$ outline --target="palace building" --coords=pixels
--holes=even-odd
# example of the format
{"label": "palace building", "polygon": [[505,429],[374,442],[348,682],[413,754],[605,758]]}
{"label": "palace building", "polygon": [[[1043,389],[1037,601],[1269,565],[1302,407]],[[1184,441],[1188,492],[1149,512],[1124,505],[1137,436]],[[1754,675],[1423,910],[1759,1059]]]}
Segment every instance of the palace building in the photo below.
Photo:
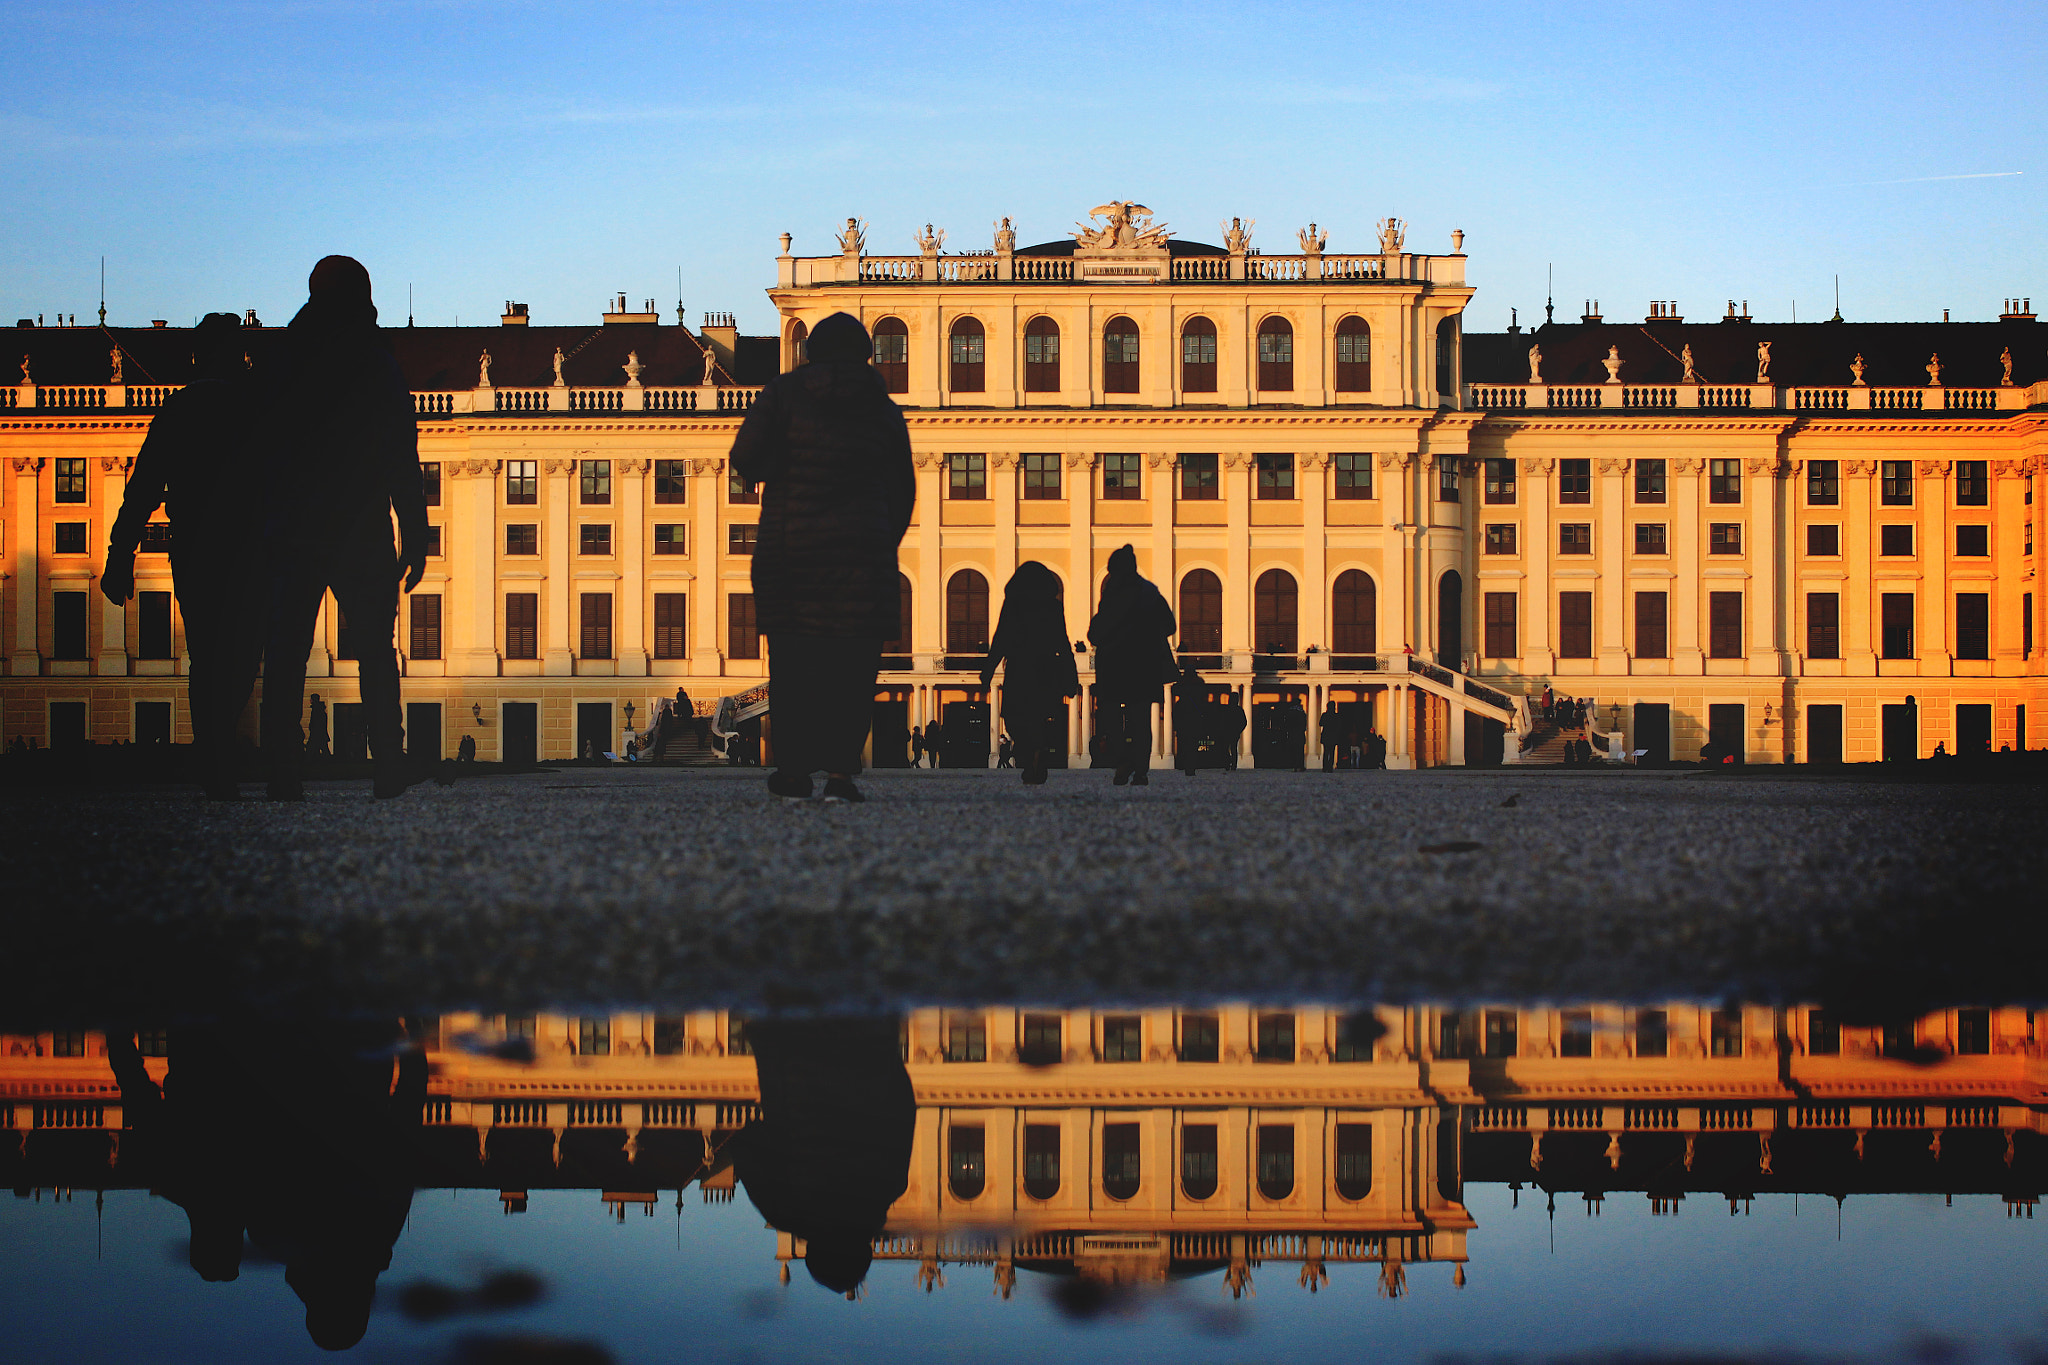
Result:
{"label": "palace building", "polygon": [[[1006,218],[988,248],[954,252],[928,227],[905,255],[881,255],[849,219],[832,254],[775,258],[776,335],[744,338],[725,314],[693,330],[619,296],[592,326],[537,326],[513,303],[497,328],[392,327],[386,334],[414,390],[435,540],[428,575],[398,622],[410,746],[439,757],[473,736],[479,757],[517,762],[619,748],[682,686],[704,711],[766,678],[748,578],[758,493],[731,482],[725,454],[760,384],[802,361],[807,329],[834,311],[856,314],[876,338],[876,364],[906,412],[918,466],[918,511],[901,551],[902,623],[877,684],[873,762],[900,766],[910,727],[942,726],[947,763],[982,765],[995,744],[979,670],[1005,581],[1020,561],[1041,560],[1064,581],[1071,634],[1082,640],[1108,553],[1128,542],[1177,610],[1180,653],[1252,717],[1242,754],[1260,761],[1271,714],[1287,700],[1385,736],[1390,767],[1548,760],[1559,739],[1529,702],[1546,690],[1591,701],[1588,739],[1611,758],[1692,759],[1708,741],[1753,763],[1854,761],[2027,746],[2044,698],[2033,511],[2048,465],[2048,341],[2025,300],[2008,300],[1997,323],[1764,325],[1739,314],[1690,323],[1662,300],[1628,323],[1601,317],[1473,335],[1463,233],[1428,255],[1390,218],[1361,250],[1332,250],[1315,224],[1271,245],[1234,219],[1216,246],[1177,237],[1141,206],[1115,201],[1070,236],[1022,248]],[[153,410],[191,371],[183,329],[20,326],[21,384],[0,390],[1,739],[54,744],[187,739],[182,642],[162,534],[145,544],[134,602],[114,610],[95,591],[109,526]],[[350,632],[329,605],[309,668],[344,752],[361,749]],[[1072,761],[1087,756],[1094,709],[1087,693],[1069,709]],[[284,335],[250,317],[247,352],[258,369]]]}

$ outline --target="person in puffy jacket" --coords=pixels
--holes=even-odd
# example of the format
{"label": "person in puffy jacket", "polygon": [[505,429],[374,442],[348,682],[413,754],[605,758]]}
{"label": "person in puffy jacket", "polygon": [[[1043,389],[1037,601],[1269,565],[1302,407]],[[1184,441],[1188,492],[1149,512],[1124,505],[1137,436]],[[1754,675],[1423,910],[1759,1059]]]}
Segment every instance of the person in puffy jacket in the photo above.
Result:
{"label": "person in puffy jacket", "polygon": [[1042,563],[1029,560],[1019,566],[1005,587],[1003,607],[982,673],[983,688],[990,687],[998,663],[1004,665],[1003,720],[1014,741],[1024,784],[1044,784],[1052,758],[1066,743],[1066,699],[1081,691],[1075,659],[1066,635],[1061,586],[1058,577]]}

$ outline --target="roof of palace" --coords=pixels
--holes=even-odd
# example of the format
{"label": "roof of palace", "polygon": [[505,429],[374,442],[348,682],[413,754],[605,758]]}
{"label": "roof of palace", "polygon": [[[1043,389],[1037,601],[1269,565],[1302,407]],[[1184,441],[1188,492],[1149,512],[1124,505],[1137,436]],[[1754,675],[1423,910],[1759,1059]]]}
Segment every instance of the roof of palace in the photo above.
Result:
{"label": "roof of palace", "polygon": [[2001,351],[2011,349],[2014,382],[2022,387],[2048,377],[2048,329],[2032,321],[1905,323],[1823,322],[1819,323],[1552,322],[1526,332],[1465,334],[1463,341],[1465,383],[1520,385],[1529,382],[1529,347],[1542,347],[1541,382],[1557,385],[1589,385],[1607,382],[1604,360],[1612,346],[1620,351],[1622,384],[1679,384],[1684,373],[1682,350],[1690,345],[1699,383],[1745,385],[1756,382],[1759,343],[1772,343],[1768,382],[1781,387],[1851,385],[1851,363],[1859,353],[1865,362],[1864,383],[1874,387],[1914,387],[1927,385],[1929,356],[1940,355],[1942,384],[1952,387],[1990,387],[2002,383]]}

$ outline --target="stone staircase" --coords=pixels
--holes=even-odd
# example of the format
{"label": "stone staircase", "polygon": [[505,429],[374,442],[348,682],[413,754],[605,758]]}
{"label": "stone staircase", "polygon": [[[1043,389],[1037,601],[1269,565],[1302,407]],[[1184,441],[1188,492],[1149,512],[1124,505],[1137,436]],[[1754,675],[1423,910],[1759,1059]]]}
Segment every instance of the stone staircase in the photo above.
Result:
{"label": "stone staircase", "polygon": [[651,760],[653,764],[661,766],[724,766],[727,760],[724,754],[707,741],[700,741],[694,727],[688,724],[680,724],[672,727],[668,736],[660,742]]}

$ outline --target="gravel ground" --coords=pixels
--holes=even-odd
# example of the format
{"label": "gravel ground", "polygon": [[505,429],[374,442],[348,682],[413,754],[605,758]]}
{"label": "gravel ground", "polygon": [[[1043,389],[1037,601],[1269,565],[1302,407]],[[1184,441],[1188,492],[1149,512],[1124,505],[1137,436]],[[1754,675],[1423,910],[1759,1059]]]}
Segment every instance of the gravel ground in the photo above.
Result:
{"label": "gravel ground", "polygon": [[1649,998],[1738,996],[1873,1001],[2048,998],[2042,962],[2043,789],[2028,785],[1940,785],[1786,777],[1516,770],[1330,774],[1156,772],[1150,788],[1115,789],[1104,772],[1057,772],[1037,790],[1007,772],[897,771],[868,774],[863,807],[770,799],[759,771],[565,769],[483,777],[373,803],[364,782],[315,784],[306,805],[205,805],[183,790],[141,789],[0,795],[10,951],[0,973],[8,1010],[167,1008],[219,991],[400,1007],[718,1003],[791,1007],[963,1000]]}

